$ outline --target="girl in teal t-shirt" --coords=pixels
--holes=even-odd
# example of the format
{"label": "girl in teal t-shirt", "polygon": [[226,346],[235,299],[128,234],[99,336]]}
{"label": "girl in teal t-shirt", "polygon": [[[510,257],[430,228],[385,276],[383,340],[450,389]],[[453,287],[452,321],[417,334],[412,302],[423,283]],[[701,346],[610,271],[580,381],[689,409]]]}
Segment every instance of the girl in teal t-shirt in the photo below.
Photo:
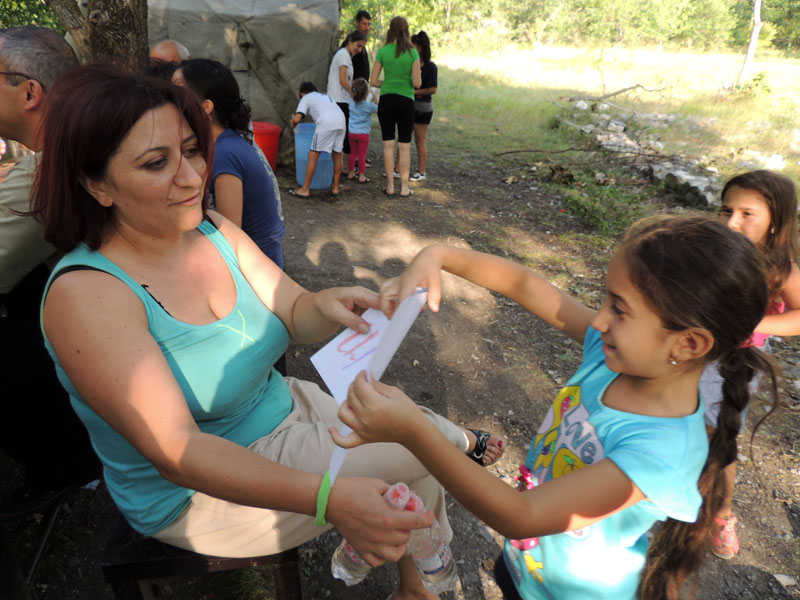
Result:
{"label": "girl in teal t-shirt", "polygon": [[[756,247],[715,219],[691,216],[649,219],[634,226],[608,265],[605,303],[595,311],[523,267],[500,257],[439,245],[423,249],[401,276],[382,285],[381,306],[388,314],[418,286],[428,287],[428,307],[437,311],[441,292],[440,270],[445,270],[510,298],[585,346],[582,365],[557,396],[534,439],[520,477],[520,492],[463,459],[426,423],[421,410],[399,390],[359,374],[338,414],[355,432],[346,438],[332,432],[335,442],[348,448],[364,442],[393,441],[404,444],[463,506],[508,538],[495,574],[506,599],[597,598],[627,600],[638,598],[678,598],[685,578],[702,562],[713,517],[722,499],[712,492],[723,482],[723,468],[736,459],[739,419],[749,399],[747,379],[737,372],[743,367],[774,373],[769,362],[757,349],[741,346],[764,316],[768,300],[766,278]],[[722,424],[708,445],[698,384],[705,363],[719,359],[726,380]],[[662,521],[651,542],[647,534],[656,521]]]}

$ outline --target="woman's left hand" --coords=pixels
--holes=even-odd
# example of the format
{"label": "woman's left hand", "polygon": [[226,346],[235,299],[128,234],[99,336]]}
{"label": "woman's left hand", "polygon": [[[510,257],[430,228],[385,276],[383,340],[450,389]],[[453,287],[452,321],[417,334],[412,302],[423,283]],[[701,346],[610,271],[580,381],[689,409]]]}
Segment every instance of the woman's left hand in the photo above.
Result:
{"label": "woman's left hand", "polygon": [[397,442],[403,444],[420,429],[426,418],[414,401],[396,387],[390,386],[373,379],[367,382],[366,371],[361,371],[350,386],[347,400],[339,407],[338,418],[355,432],[343,437],[334,427],[329,430],[335,443],[345,448],[349,448],[372,442]]}
{"label": "woman's left hand", "polygon": [[379,308],[379,297],[377,293],[361,286],[351,286],[325,289],[315,294],[314,304],[318,311],[327,319],[333,322],[339,323],[363,334],[369,332],[370,324],[359,316],[368,308]]}

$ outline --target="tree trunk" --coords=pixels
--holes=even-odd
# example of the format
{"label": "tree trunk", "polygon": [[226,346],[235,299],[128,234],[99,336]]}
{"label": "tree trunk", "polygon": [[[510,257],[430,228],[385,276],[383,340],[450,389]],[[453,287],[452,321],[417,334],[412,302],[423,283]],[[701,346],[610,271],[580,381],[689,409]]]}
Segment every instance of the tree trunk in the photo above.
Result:
{"label": "tree trunk", "polygon": [[737,87],[744,83],[749,77],[756,50],[759,35],[763,25],[761,18],[761,6],[762,0],[754,0],[751,35],[746,55],[740,72],[736,82]]}
{"label": "tree trunk", "polygon": [[145,71],[149,65],[149,56],[147,26],[147,0],[89,0],[86,15],[82,13],[75,0],[46,0],[47,4],[73,38],[86,63],[102,60],[117,62],[139,71]]}

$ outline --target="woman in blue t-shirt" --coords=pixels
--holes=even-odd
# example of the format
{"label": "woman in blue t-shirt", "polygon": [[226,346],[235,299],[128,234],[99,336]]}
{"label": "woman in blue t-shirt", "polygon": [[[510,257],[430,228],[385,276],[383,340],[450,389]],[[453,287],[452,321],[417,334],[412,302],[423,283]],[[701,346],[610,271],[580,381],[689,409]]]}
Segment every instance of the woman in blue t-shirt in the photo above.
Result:
{"label": "woman in blue t-shirt", "polygon": [[282,242],[285,231],[281,209],[278,183],[269,164],[253,143],[250,128],[251,109],[241,96],[238,84],[231,71],[218,61],[206,59],[191,59],[182,63],[173,76],[173,83],[187,87],[200,97],[203,107],[210,119],[215,148],[211,190],[216,210],[242,228],[268,257],[280,267],[284,267]]}

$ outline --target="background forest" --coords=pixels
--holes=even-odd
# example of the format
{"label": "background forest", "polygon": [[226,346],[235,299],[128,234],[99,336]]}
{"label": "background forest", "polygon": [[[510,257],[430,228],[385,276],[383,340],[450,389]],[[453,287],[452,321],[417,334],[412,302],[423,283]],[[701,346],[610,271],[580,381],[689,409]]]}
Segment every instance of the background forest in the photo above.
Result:
{"label": "background forest", "polygon": [[[534,44],[577,45],[633,45],[670,44],[698,48],[744,47],[749,39],[753,6],[753,0],[365,0],[343,0],[342,22],[344,30],[352,21],[352,16],[362,8],[371,13],[380,33],[393,15],[400,14],[426,31],[441,46],[490,48],[515,43],[524,46]],[[800,4],[795,0],[764,0],[761,15],[764,24],[758,45],[796,53],[800,50]]]}
{"label": "background forest", "polygon": [[[512,43],[527,46],[534,44],[605,45],[642,45],[661,44],[702,49],[743,48],[749,40],[753,0],[342,0],[342,30],[347,30],[357,10],[365,9],[372,13],[376,33],[382,34],[392,15],[403,14],[418,27],[425,29],[440,47],[489,48]],[[800,52],[800,4],[795,0],[763,0],[762,19],[765,23],[758,40],[761,49],[772,48],[796,55]],[[4,0],[0,5],[0,26],[31,24],[60,27],[43,0]]]}

